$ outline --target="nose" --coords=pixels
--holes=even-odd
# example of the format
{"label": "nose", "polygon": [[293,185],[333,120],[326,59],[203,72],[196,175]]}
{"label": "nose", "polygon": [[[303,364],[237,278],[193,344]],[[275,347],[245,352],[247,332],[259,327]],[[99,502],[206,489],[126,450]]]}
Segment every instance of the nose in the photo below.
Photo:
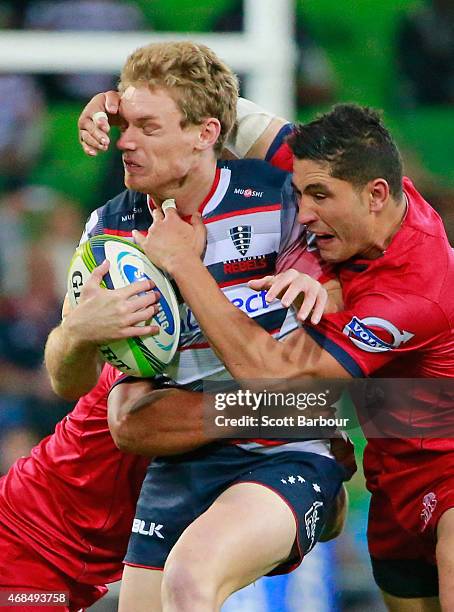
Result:
{"label": "nose", "polygon": [[131,130],[129,127],[121,132],[120,137],[117,142],[117,148],[122,151],[129,151],[136,150],[137,146]]}
{"label": "nose", "polygon": [[314,209],[307,200],[309,199],[302,197],[300,199],[298,205],[299,210],[298,211],[298,223],[305,225],[309,225],[319,219],[318,215]]}

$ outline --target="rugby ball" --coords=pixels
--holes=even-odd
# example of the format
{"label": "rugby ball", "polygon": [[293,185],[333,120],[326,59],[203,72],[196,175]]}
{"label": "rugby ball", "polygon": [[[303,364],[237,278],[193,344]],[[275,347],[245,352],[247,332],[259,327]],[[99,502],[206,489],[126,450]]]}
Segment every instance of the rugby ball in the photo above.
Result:
{"label": "rugby ball", "polygon": [[159,334],[140,337],[134,337],[116,341],[98,347],[103,359],[120,370],[135,377],[151,377],[162,372],[172,359],[178,346],[180,331],[180,321],[177,298],[169,281],[162,271],[152,264],[140,247],[125,238],[107,235],[99,235],[91,238],[78,247],[73,257],[69,268],[67,285],[69,302],[73,307],[78,304],[82,288],[88,279],[92,271],[106,259],[110,262],[109,272],[104,276],[101,286],[110,289],[121,288],[139,280],[150,279],[160,293],[159,310],[153,318],[145,323],[159,326]]}

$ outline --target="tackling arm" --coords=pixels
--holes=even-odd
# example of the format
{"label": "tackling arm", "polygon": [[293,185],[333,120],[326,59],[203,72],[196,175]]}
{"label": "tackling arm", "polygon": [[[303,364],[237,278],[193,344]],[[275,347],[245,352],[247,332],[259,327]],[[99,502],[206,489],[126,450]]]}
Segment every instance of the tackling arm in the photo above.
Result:
{"label": "tackling arm", "polygon": [[[279,130],[289,121],[275,116],[249,100],[239,97],[237,107],[237,122],[224,148],[232,155],[238,158],[242,157],[264,159]],[[119,93],[114,91],[109,91],[95,95],[83,109],[78,121],[79,137],[82,148],[87,155],[96,156],[98,151],[106,151],[110,143],[109,135],[110,125],[118,123]]]}
{"label": "tackling arm", "polygon": [[302,329],[295,330],[282,342],[276,340],[245,314],[229,302],[219,289],[215,281],[199,259],[186,255],[183,259],[174,259],[174,265],[167,269],[177,283],[185,301],[190,307],[213,348],[235,379],[296,379],[302,377],[337,378],[350,378],[349,374],[328,352],[324,350]]}
{"label": "tackling arm", "polygon": [[349,378],[349,374],[328,352],[323,350],[303,329],[299,329],[288,336],[285,342],[276,341],[269,334],[232,304],[219,289],[216,282],[202,263],[195,247],[205,235],[205,228],[200,217],[193,217],[190,224],[183,221],[173,208],[163,212],[155,211],[153,223],[145,237],[135,230],[132,235],[154,264],[170,273],[177,283],[185,301],[190,307],[213,348],[235,379],[291,379],[306,377]]}
{"label": "tackling arm", "polygon": [[135,382],[119,384],[113,388],[108,399],[108,420],[111,433],[115,443],[120,450],[150,457],[170,455],[191,451],[212,441],[204,432],[203,415],[203,394],[179,389],[165,389],[153,390],[153,381],[137,379]]}
{"label": "tackling arm", "polygon": [[237,121],[224,147],[237,158],[248,158],[265,159],[267,153],[271,145],[281,128],[289,122],[284,119],[280,118],[265,110],[253,102],[243,98],[239,98],[237,105]]}

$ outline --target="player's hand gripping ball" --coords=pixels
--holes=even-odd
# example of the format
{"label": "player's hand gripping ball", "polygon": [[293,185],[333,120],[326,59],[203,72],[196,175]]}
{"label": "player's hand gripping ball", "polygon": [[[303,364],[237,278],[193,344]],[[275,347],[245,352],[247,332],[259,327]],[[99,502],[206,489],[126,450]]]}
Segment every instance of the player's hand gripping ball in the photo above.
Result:
{"label": "player's hand gripping ball", "polygon": [[68,295],[71,306],[75,307],[78,303],[81,291],[93,270],[106,259],[110,262],[109,272],[105,275],[101,285],[109,290],[124,287],[134,282],[148,279],[152,281],[160,295],[158,311],[147,325],[157,325],[160,331],[155,335],[127,338],[98,347],[103,359],[122,371],[136,377],[151,377],[162,372],[172,359],[177,349],[180,332],[180,321],[177,298],[167,277],[155,266],[148,259],[140,247],[129,241],[118,237],[107,235],[100,235],[91,238],[77,249],[71,262],[68,274]]}

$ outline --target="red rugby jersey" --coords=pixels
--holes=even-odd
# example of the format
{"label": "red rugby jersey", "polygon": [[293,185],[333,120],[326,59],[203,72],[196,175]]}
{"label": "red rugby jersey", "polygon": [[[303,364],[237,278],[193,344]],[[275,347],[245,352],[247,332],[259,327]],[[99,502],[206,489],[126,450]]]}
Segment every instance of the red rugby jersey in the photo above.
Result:
{"label": "red rugby jersey", "polygon": [[[454,252],[449,243],[440,217],[419,194],[409,179],[404,178],[404,190],[408,203],[408,210],[402,225],[383,256],[373,260],[359,259],[349,260],[338,267],[343,292],[345,309],[338,313],[324,316],[317,327],[307,326],[307,332],[330,353],[354,376],[362,377],[414,379],[399,393],[391,393],[381,407],[380,428],[389,438],[369,437],[369,446],[375,450],[396,455],[405,455],[426,449],[432,452],[454,450],[454,437],[440,438],[454,433],[454,394],[446,383],[445,395],[432,392],[420,379],[454,378]],[[411,425],[417,438],[397,438],[394,433],[401,431],[401,425]],[[434,427],[435,437],[429,437],[426,428],[429,423]],[[366,417],[357,405],[360,420]],[[443,420],[443,427],[437,419],[437,413]]]}
{"label": "red rugby jersey", "polygon": [[[381,378],[454,378],[454,252],[449,243],[441,218],[421,196],[408,178],[404,178],[403,185],[408,203],[408,211],[402,226],[384,255],[376,260],[351,260],[336,269],[342,283],[345,308],[343,312],[324,316],[316,327],[306,326],[308,333],[337,359],[354,376]],[[454,423],[450,413],[454,403],[449,386],[444,396],[435,397],[433,392],[422,384],[419,388],[415,385],[406,385],[410,397],[395,398],[395,402],[385,407],[390,418],[381,420],[381,425],[388,425],[388,435],[393,436],[402,424],[420,425],[435,424],[434,414],[440,414],[438,435],[442,435],[444,426],[452,437],[429,437],[423,432],[419,438],[373,438],[368,441],[371,449],[388,453],[408,455],[425,449],[436,453],[454,449]],[[293,156],[284,138],[291,133],[292,126],[288,124],[282,128],[269,149],[266,159],[272,164],[288,171],[292,170]],[[281,268],[294,267],[298,249],[296,245],[293,253]],[[367,451],[364,465],[367,472]]]}
{"label": "red rugby jersey", "polygon": [[107,397],[112,386],[124,375],[110,365],[105,365],[96,387],[79,400],[73,411],[57,424],[55,432],[40,442],[31,452],[30,456],[19,459],[0,481],[0,520],[60,570],[76,580],[92,584],[115,581],[121,577],[122,565],[138,496],[149,459],[120,452],[112,440],[107,423]]}

